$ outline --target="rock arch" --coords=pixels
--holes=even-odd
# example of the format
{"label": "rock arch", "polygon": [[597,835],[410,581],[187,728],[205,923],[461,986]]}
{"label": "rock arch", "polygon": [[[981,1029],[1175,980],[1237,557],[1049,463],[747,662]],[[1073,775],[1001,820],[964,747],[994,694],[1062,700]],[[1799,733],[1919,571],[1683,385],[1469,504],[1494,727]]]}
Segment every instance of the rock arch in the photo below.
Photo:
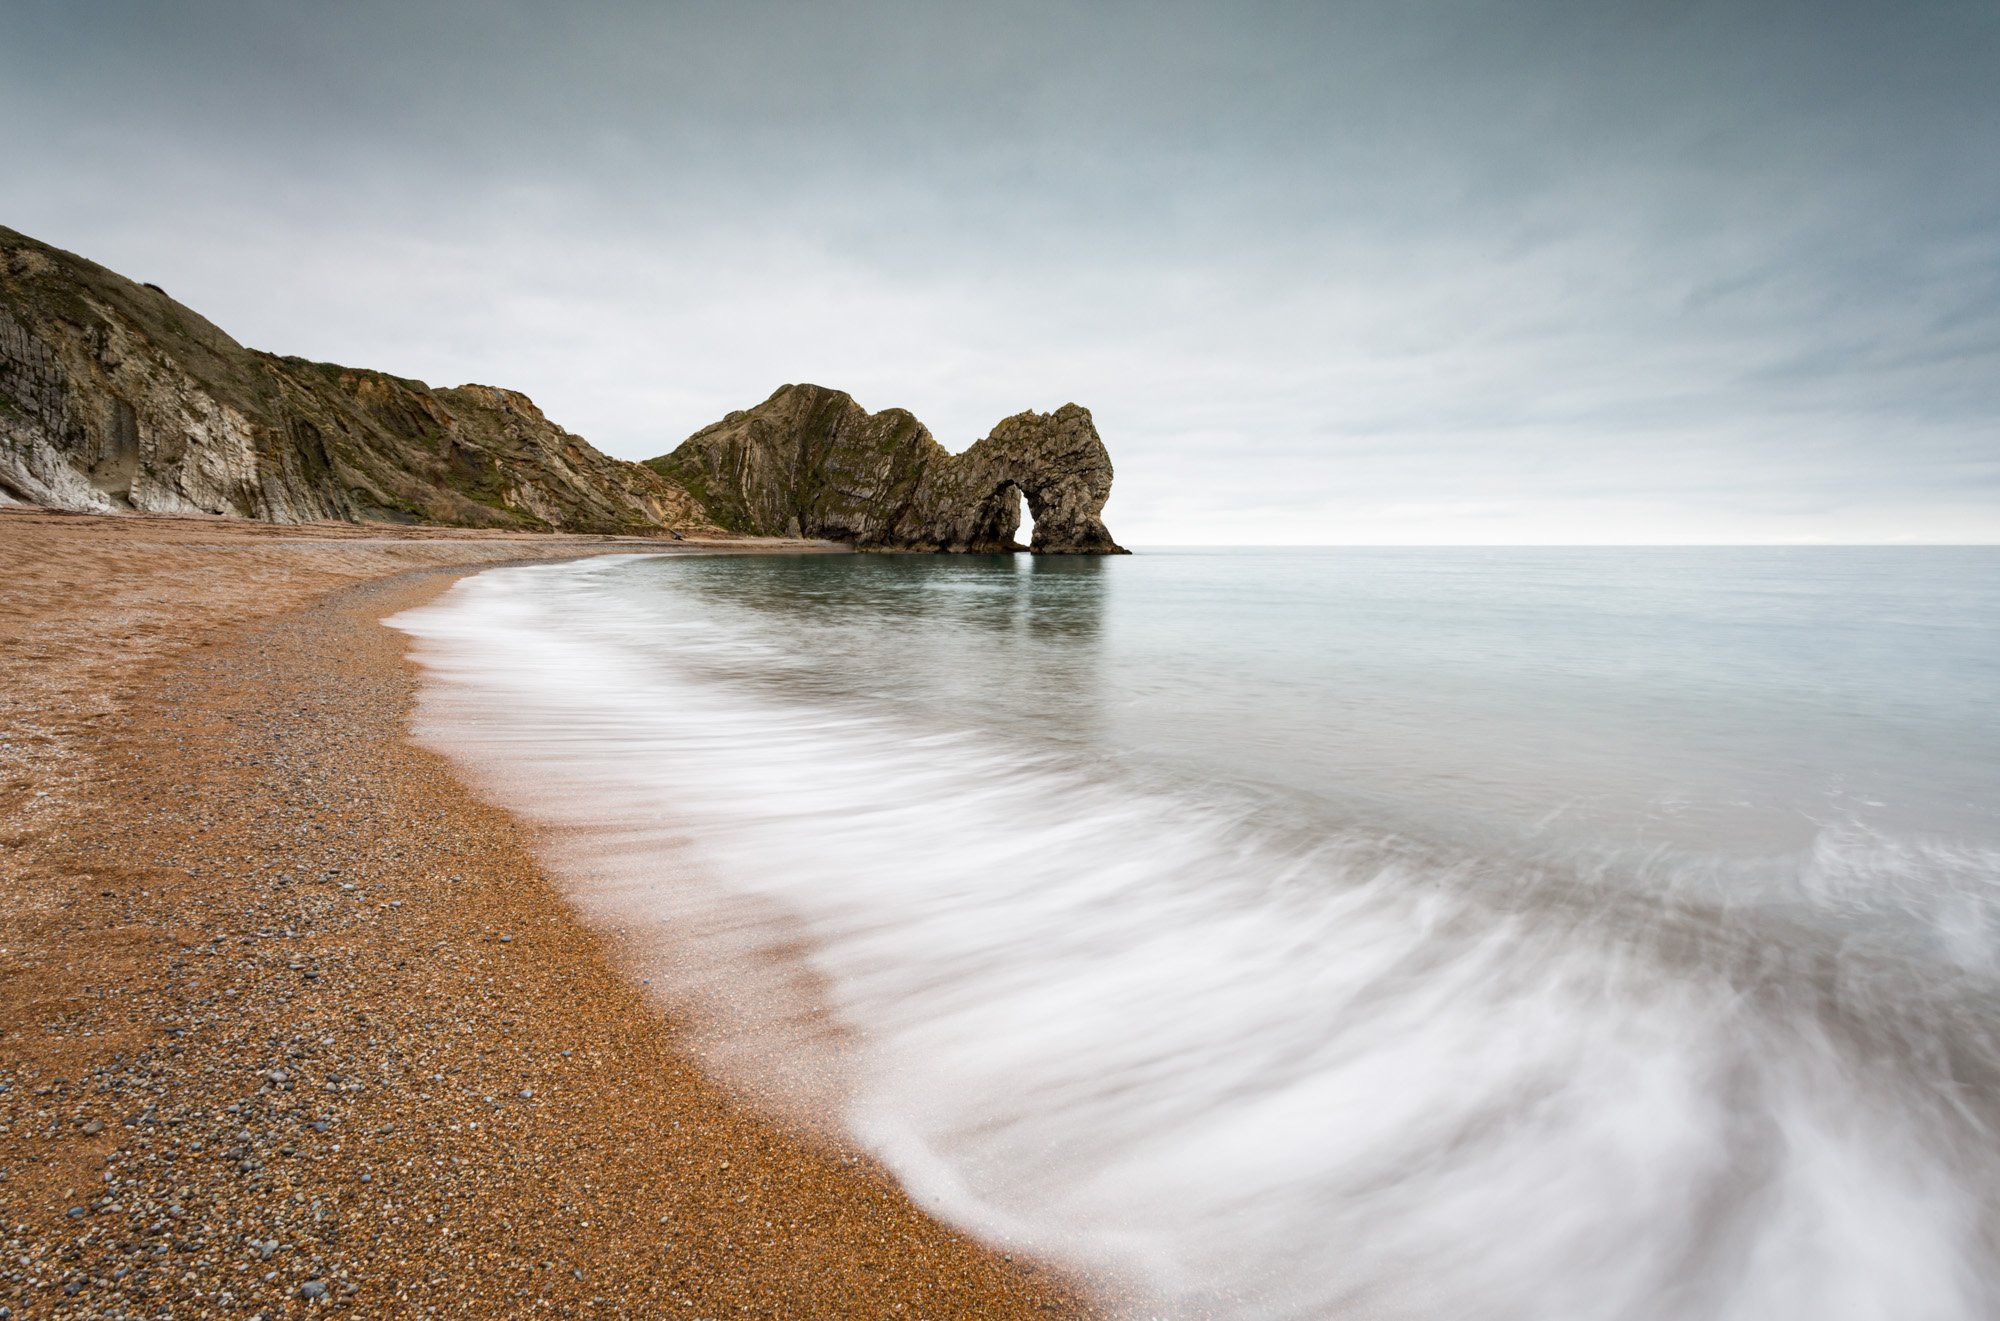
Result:
{"label": "rock arch", "polygon": [[1050,413],[1023,412],[1003,420],[988,436],[956,456],[946,451],[916,419],[901,409],[869,414],[844,393],[810,385],[784,386],[757,408],[733,413],[647,465],[693,492],[718,524],[747,534],[823,536],[869,549],[999,553],[1016,549],[1023,496],[1036,523],[1030,550],[1045,554],[1123,554],[1101,519],[1114,476],[1109,456],[1088,410],[1072,403]]}
{"label": "rock arch", "polygon": [[1022,548],[1018,539],[1021,504],[1026,497],[1025,492],[1011,479],[1005,479],[974,509],[971,524],[966,540],[968,545],[989,546],[1000,551]]}
{"label": "rock arch", "polygon": [[[963,468],[974,485],[990,480],[997,495],[1003,487],[1017,489],[1026,500],[1035,525],[1030,549],[1037,553],[1123,554],[1100,517],[1111,490],[1114,469],[1088,410],[1072,403],[1050,414],[1023,412],[1002,421],[989,436],[960,455],[951,456],[947,468]],[[1018,500],[1006,498],[1006,537],[1010,544],[1019,524]]]}

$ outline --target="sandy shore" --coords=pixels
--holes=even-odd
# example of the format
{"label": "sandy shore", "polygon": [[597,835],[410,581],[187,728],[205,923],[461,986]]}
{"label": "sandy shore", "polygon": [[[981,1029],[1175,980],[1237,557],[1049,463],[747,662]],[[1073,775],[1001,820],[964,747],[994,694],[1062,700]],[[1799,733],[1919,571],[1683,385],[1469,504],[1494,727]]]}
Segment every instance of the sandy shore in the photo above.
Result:
{"label": "sandy shore", "polygon": [[382,615],[426,600],[471,566],[510,560],[658,548],[658,543],[340,527],[284,530],[222,521],[68,516],[0,510],[0,1287],[0,1317],[274,1315],[312,1305],[380,1316],[561,1314],[696,1317],[1057,1317],[1088,1310],[1052,1272],[987,1250],[927,1218],[860,1154],[793,1134],[737,1104],[692,1063],[682,1028],[647,1002],[537,868],[523,827],[467,795],[439,759],[404,738],[413,675]]}

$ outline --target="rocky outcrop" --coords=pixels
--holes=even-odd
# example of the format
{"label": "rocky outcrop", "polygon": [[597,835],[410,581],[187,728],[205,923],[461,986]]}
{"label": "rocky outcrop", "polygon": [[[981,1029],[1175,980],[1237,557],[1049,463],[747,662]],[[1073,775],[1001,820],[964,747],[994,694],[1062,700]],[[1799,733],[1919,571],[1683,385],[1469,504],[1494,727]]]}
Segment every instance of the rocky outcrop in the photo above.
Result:
{"label": "rocky outcrop", "polygon": [[1031,549],[1038,553],[1123,554],[1100,519],[1113,479],[1112,464],[1087,409],[1071,403],[1047,415],[1027,411],[1002,421],[989,436],[954,456],[915,418],[900,408],[870,414],[847,394],[813,385],[786,385],[756,408],[732,413],[646,466],[687,489],[720,526],[746,534],[807,536],[849,541],[864,549],[984,552],[1016,550],[1023,497],[1035,522]]}
{"label": "rocky outcrop", "polygon": [[338,519],[606,532],[717,531],[689,493],[648,468],[610,458],[546,418],[525,395],[484,385],[435,390],[420,381],[249,350],[154,286],[137,284],[82,259],[0,227],[0,497],[59,508],[223,514],[286,523]]}
{"label": "rocky outcrop", "polygon": [[69,510],[204,513],[289,523],[332,519],[601,532],[735,533],[837,539],[866,549],[1016,551],[1023,497],[1036,522],[1031,549],[1041,553],[1122,554],[1100,519],[1112,482],[1111,462],[1087,410],[1071,403],[1050,414],[1018,413],[960,455],[949,454],[914,416],[898,408],[870,414],[845,393],[810,385],[785,385],[758,407],[733,413],[644,466],[610,458],[546,418],[526,395],[489,386],[431,387],[419,381],[248,349],[164,292],[0,226],[0,503],[21,501]]}

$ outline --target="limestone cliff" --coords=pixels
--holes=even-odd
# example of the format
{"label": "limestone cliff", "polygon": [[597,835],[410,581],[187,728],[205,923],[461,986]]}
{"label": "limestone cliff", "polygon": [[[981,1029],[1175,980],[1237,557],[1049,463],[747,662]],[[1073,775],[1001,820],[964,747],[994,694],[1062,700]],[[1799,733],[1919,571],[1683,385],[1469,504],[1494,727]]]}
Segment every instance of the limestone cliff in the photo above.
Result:
{"label": "limestone cliff", "polygon": [[717,530],[688,493],[650,469],[609,457],[550,421],[522,394],[486,386],[434,389],[418,381],[249,350],[154,286],[137,284],[85,260],[0,227],[0,502],[10,498],[63,509],[205,512],[287,523],[332,519],[595,531]]}
{"label": "limestone cliff", "polygon": [[719,525],[740,533],[819,537],[852,542],[861,548],[965,552],[1016,550],[1022,496],[1035,520],[1031,549],[1039,553],[1122,554],[1100,518],[1114,478],[1110,459],[1087,410],[1071,403],[1050,414],[1024,412],[1002,421],[989,436],[953,456],[909,413],[898,408],[870,414],[845,393],[811,385],[786,385],[757,407],[730,414],[647,466],[690,491]]}
{"label": "limestone cliff", "polygon": [[0,226],[0,498],[71,510],[206,513],[291,523],[328,519],[604,532],[719,532],[828,538],[875,550],[1014,551],[1022,496],[1036,519],[1032,550],[1047,553],[1121,553],[1100,518],[1113,481],[1110,459],[1085,408],[1014,415],[961,455],[949,454],[908,411],[866,412],[847,394],[812,385],[784,386],[758,407],[734,413],[644,466],[610,458],[546,418],[527,396],[490,386],[430,387],[419,381],[248,349],[155,286],[135,283],[93,263]]}

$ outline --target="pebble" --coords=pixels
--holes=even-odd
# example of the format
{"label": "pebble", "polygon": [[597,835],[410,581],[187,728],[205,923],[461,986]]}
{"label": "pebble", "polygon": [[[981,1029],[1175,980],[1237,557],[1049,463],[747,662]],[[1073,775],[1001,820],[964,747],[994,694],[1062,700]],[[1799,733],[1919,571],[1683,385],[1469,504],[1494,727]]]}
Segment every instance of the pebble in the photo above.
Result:
{"label": "pebble", "polygon": [[[722,1136],[763,1136],[696,1081],[657,1084],[652,1020],[633,1026],[624,996],[591,990],[594,962],[573,962],[559,911],[502,883],[457,886],[447,906],[434,888],[443,866],[459,860],[499,883],[513,875],[512,854],[448,819],[399,815],[438,773],[423,769],[406,785],[398,676],[364,700],[349,685],[372,672],[338,646],[327,703],[290,704],[286,677],[261,693],[262,652],[214,651],[190,679],[170,665],[155,671],[171,685],[226,679],[218,694],[139,690],[105,755],[150,763],[105,793],[139,813],[50,848],[84,895],[114,890],[81,925],[49,934],[87,942],[125,894],[140,894],[162,958],[139,966],[134,983],[48,1030],[65,1060],[37,1076],[14,1067],[11,1029],[0,1093],[0,1205],[8,1204],[6,1174],[56,1130],[85,1136],[124,1124],[115,1154],[73,1145],[82,1205],[32,1235],[43,1315],[235,1317],[282,1321],[292,1301],[382,1316],[894,1314],[895,1290],[929,1289],[945,1315],[1052,1321],[1074,1313],[1019,1295],[984,1303],[975,1254],[926,1229],[895,1201],[794,1160],[782,1135],[755,1172],[813,1211],[815,1241],[787,1242],[787,1225],[757,1221],[736,1196],[753,1182],[716,1169]],[[538,959],[517,967],[482,959],[466,938],[514,945],[520,920],[563,945],[557,978]],[[848,1252],[848,1237],[888,1274],[860,1298],[830,1291],[823,1261]],[[575,1123],[540,1125],[539,1089],[520,1078],[553,1053],[573,1063],[554,1102]],[[18,1226],[0,1211],[0,1321],[14,1321],[28,1296],[9,1296]],[[103,536],[171,537],[172,521],[102,521]],[[138,1053],[117,1061],[104,1023],[128,1016]],[[511,1079],[524,1108],[478,1102]],[[285,585],[257,580],[258,597],[231,604],[257,611]],[[508,1273],[555,1256],[528,1290]],[[277,627],[273,639],[320,627],[308,613]],[[47,965],[66,992],[89,968]],[[583,1048],[548,1051],[551,1041],[582,1030]],[[375,902],[369,886],[405,891]],[[0,692],[14,672],[0,655]],[[374,1190],[374,1167],[396,1176]],[[386,908],[399,922],[369,925]]]}

